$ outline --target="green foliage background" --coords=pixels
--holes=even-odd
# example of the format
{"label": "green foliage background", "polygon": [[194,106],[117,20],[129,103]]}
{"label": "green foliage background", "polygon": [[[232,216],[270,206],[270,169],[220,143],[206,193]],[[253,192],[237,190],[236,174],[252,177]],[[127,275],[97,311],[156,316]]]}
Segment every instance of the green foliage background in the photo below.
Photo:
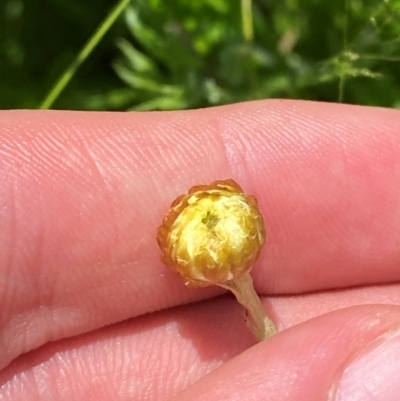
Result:
{"label": "green foliage background", "polygon": [[[110,110],[158,110],[192,108],[270,97],[308,99],[394,107],[400,107],[400,0],[343,0],[339,1],[317,0],[134,0],[75,75],[53,107],[63,109]],[[112,0],[0,0],[0,108],[36,108],[100,23],[115,4]]]}

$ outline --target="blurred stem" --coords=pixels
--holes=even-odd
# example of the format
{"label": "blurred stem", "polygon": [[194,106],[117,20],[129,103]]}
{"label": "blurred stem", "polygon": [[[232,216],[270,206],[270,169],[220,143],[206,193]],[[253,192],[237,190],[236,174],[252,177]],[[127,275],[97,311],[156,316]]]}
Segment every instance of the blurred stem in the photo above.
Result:
{"label": "blurred stem", "polygon": [[247,42],[252,42],[254,38],[253,20],[252,9],[252,0],[241,0],[241,4],[242,26],[242,30],[244,38]]}
{"label": "blurred stem", "polygon": [[263,306],[256,292],[255,292],[252,279],[249,273],[247,273],[241,277],[231,280],[219,285],[224,288],[229,289],[235,296],[240,304],[246,308],[247,315],[246,322],[248,326],[258,340],[261,341],[276,333],[276,328],[271,319],[267,317]]}
{"label": "blurred stem", "polygon": [[119,1],[102,22],[83,47],[81,51],[67,68],[61,75],[58,80],[49,92],[39,107],[41,109],[49,109],[54,103],[61,93],[65,88],[83,62],[85,61],[116,20],[129,4],[131,0],[119,0]]}
{"label": "blurred stem", "polygon": [[242,31],[245,41],[246,55],[245,62],[247,66],[247,74],[249,78],[249,83],[252,90],[252,94],[251,99],[258,98],[257,91],[258,93],[259,88],[252,58],[252,44],[254,40],[253,11],[252,13],[252,0],[241,0]]}
{"label": "blurred stem", "polygon": [[348,0],[345,0],[345,6],[343,22],[343,49],[341,58],[342,62],[340,75],[339,86],[339,93],[338,100],[339,102],[343,102],[345,82],[345,77],[346,73],[345,70],[345,66],[346,62],[345,57],[347,57],[348,51],[348,17],[349,5]]}

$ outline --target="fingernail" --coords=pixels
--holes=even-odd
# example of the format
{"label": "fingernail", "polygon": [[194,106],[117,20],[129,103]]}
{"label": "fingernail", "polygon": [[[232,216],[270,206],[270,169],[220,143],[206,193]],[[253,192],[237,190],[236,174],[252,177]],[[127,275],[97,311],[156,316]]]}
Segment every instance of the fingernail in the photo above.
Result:
{"label": "fingernail", "polygon": [[336,392],[334,398],[335,401],[364,401],[368,400],[381,401],[396,401],[400,400],[400,332],[395,333],[390,336],[382,336],[377,340],[367,349],[354,359],[345,369],[336,388]]}

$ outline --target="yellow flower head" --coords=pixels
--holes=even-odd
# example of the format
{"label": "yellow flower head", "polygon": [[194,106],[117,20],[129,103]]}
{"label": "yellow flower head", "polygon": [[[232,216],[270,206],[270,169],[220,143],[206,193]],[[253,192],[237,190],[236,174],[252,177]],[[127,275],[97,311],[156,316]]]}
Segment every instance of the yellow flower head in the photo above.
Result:
{"label": "yellow flower head", "polygon": [[234,180],[214,181],[209,185],[194,186],[189,190],[188,194],[178,197],[172,204],[157,232],[157,240],[162,252],[162,261],[183,276],[186,284],[201,286],[223,283],[241,276],[249,271],[258,257],[266,237],[264,222],[255,197],[244,194],[240,186]]}

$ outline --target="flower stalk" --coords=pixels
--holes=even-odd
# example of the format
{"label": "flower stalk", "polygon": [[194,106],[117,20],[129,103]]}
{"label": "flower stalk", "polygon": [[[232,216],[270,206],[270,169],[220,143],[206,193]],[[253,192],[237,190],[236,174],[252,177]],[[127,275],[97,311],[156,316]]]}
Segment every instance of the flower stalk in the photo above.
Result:
{"label": "flower stalk", "polygon": [[262,340],[276,332],[274,324],[267,316],[255,290],[249,273],[258,257],[265,242],[266,232],[263,218],[259,210],[257,199],[244,193],[240,186],[233,180],[226,180],[192,187],[186,195],[179,196],[172,204],[157,232],[157,240],[162,252],[162,261],[168,266],[179,273],[185,279],[185,284],[193,286],[202,286],[217,285],[231,291],[247,311],[247,324],[258,340]]}
{"label": "flower stalk", "polygon": [[258,341],[261,341],[276,333],[276,328],[274,323],[266,314],[263,306],[258,295],[255,290],[253,285],[253,281],[249,273],[247,273],[238,278],[230,280],[224,283],[218,284],[221,287],[229,290],[233,293],[237,300],[246,310],[246,324],[256,337]]}

